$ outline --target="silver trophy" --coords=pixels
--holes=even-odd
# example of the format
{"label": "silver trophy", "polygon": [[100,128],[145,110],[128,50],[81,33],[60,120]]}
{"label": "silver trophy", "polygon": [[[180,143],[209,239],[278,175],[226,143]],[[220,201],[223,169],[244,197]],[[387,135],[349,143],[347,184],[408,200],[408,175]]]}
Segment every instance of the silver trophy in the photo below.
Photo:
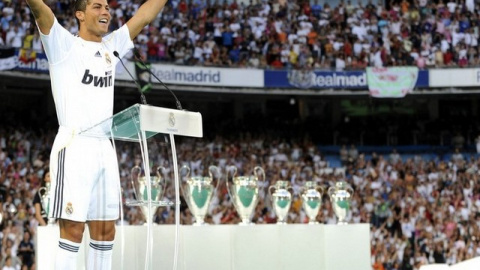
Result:
{"label": "silver trophy", "polygon": [[324,192],[324,187],[317,185],[317,183],[313,181],[306,181],[302,187],[301,186],[300,192],[302,200],[302,205],[305,212],[309,219],[309,224],[318,224],[316,218],[318,214],[321,207],[322,201],[322,195]]}
{"label": "silver trophy", "polygon": [[328,189],[328,194],[329,194],[333,210],[336,215],[338,220],[337,224],[342,225],[349,224],[346,220],[349,214],[350,209],[351,201],[354,191],[352,187],[347,183],[343,181],[339,181],[333,186]]}
{"label": "silver trophy", "polygon": [[291,205],[292,201],[292,196],[293,190],[290,184],[290,182],[282,180],[278,180],[275,184],[270,186],[268,190],[269,190],[269,194],[272,199],[273,207],[275,213],[277,217],[277,224],[286,224],[286,222]]}
{"label": "silver trophy", "polygon": [[51,183],[49,182],[45,182],[45,186],[44,187],[40,187],[37,191],[41,201],[42,207],[46,213],[48,218],[47,223],[47,225],[53,225],[56,223],[55,218],[50,217],[49,213],[50,207],[50,197]]}
{"label": "silver trophy", "polygon": [[[254,168],[253,175],[249,176],[236,176],[237,172],[237,168],[234,166],[230,166],[227,169],[227,179],[226,183],[228,192],[236,209],[241,221],[240,225],[250,225],[254,224],[251,221],[252,215],[258,202],[259,194],[259,188],[260,176],[262,177],[262,181],[265,181],[265,172],[261,167],[257,166]],[[228,173],[232,170],[232,184],[229,184],[228,177]]]}
{"label": "silver trophy", "polygon": [[[198,226],[206,224],[204,220],[208,210],[212,196],[218,186],[220,175],[220,171],[218,167],[214,166],[210,166],[208,170],[209,176],[210,177],[196,176],[189,177],[190,173],[190,168],[184,164],[181,169],[181,174],[184,175],[186,180],[184,180],[181,186],[183,195],[187,203],[187,204],[195,219],[194,225]],[[213,182],[215,175],[218,180],[215,186]]]}
{"label": "silver trophy", "polygon": [[[134,189],[135,199],[136,200],[127,202],[127,205],[132,206],[139,206],[141,209],[146,221],[145,225],[153,221],[153,216],[159,206],[163,206],[172,205],[172,203],[170,202],[161,201],[165,192],[166,182],[164,177],[162,177],[163,169],[164,168],[160,167],[156,170],[155,175],[148,177],[144,175],[141,167],[135,165],[131,172],[131,183]],[[150,181],[151,199],[150,203],[151,207],[150,211],[151,215],[147,214],[149,213],[148,188],[148,182],[146,181]]]}

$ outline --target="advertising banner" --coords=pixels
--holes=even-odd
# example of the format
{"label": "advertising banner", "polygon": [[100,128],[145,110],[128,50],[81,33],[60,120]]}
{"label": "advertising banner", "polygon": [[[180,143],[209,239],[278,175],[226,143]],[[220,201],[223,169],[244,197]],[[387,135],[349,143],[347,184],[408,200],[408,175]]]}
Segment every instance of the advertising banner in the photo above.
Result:
{"label": "advertising banner", "polygon": [[265,87],[270,88],[291,88],[314,89],[322,89],[326,88],[331,89],[367,89],[367,82],[366,73],[363,71],[346,71],[342,72],[328,71],[298,70],[280,71],[273,71],[265,70]]}
{"label": "advertising banner", "polygon": [[[279,71],[265,70],[265,87],[270,88],[290,88],[313,89],[334,89],[363,90],[368,89],[367,74],[364,70],[358,71],[344,71],[340,72],[336,71],[312,71],[290,70],[292,71],[282,70]],[[418,78],[415,83],[415,87],[428,87],[429,83],[429,70],[422,70],[418,72]]]}
{"label": "advertising banner", "polygon": [[47,59],[45,54],[43,53],[37,53],[36,52],[35,57],[31,57],[27,60],[29,61],[24,61],[20,56],[16,55],[15,58],[15,66],[14,70],[15,70],[40,73],[48,73],[49,71],[49,67]]}
{"label": "advertising banner", "polygon": [[0,70],[9,70],[14,68],[16,64],[15,61],[15,49],[13,48],[0,48]]}
{"label": "advertising banner", "polygon": [[480,68],[450,68],[448,69],[430,69],[429,72],[430,80],[429,87],[465,87],[480,86]]}
{"label": "advertising banner", "polygon": [[151,71],[162,81],[167,84],[173,84],[199,86],[235,87],[247,87],[260,88],[264,86],[264,71],[259,69],[248,69],[226,68],[178,66],[174,65],[152,64]]}

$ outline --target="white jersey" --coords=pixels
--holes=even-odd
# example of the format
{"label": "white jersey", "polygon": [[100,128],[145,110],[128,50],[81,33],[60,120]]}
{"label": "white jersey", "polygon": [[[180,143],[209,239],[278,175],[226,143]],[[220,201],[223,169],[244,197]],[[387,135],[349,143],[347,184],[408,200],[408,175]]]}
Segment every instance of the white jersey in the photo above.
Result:
{"label": "white jersey", "polygon": [[129,31],[126,25],[104,37],[101,42],[86,41],[79,37],[73,35],[60,25],[55,17],[54,23],[48,35],[41,34],[42,40],[48,60],[52,85],[52,91],[59,125],[77,131],[86,129],[112,116],[113,112],[113,101],[115,73],[115,67],[119,60],[113,55],[116,50],[121,58],[134,46],[130,38]]}
{"label": "white jersey", "polygon": [[79,136],[78,132],[89,128],[113,115],[113,103],[115,72],[115,67],[119,60],[114,55],[114,51],[118,51],[119,57],[123,57],[133,46],[128,29],[126,25],[104,37],[101,42],[90,42],[73,35],[60,25],[56,18],[49,34],[41,36],[49,64],[53,95],[59,126],[59,131],[55,139],[50,157],[51,187],[53,192],[50,194],[53,207],[49,208],[49,217],[65,219],[81,222],[88,220],[114,220],[118,218],[119,196],[119,179],[117,158],[111,142],[107,139]]}

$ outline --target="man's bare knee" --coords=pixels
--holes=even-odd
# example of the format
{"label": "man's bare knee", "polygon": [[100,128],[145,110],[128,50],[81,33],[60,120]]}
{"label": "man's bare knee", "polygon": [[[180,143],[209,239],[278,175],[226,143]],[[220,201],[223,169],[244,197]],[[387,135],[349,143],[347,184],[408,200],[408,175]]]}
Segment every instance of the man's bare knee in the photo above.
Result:
{"label": "man's bare knee", "polygon": [[86,223],[73,221],[62,219],[59,220],[60,232],[60,238],[68,240],[73,242],[80,243],[81,243],[83,237],[83,233],[85,228],[85,224]]}
{"label": "man's bare knee", "polygon": [[90,235],[90,238],[97,241],[113,241],[115,237],[115,221],[89,221],[88,223]]}

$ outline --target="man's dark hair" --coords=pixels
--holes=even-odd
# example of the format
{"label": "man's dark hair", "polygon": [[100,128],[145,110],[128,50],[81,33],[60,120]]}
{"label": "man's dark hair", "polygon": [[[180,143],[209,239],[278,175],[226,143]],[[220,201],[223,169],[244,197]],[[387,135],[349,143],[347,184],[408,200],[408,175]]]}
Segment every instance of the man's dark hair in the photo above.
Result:
{"label": "man's dark hair", "polygon": [[86,5],[87,7],[88,0],[75,0],[74,3],[74,12],[79,11],[85,11],[86,9]]}
{"label": "man's dark hair", "polygon": [[89,0],[75,0],[73,6],[73,13],[77,22],[78,28],[80,28],[80,22],[78,18],[76,17],[76,13],[77,11],[81,11],[85,12],[86,11],[86,7]]}

